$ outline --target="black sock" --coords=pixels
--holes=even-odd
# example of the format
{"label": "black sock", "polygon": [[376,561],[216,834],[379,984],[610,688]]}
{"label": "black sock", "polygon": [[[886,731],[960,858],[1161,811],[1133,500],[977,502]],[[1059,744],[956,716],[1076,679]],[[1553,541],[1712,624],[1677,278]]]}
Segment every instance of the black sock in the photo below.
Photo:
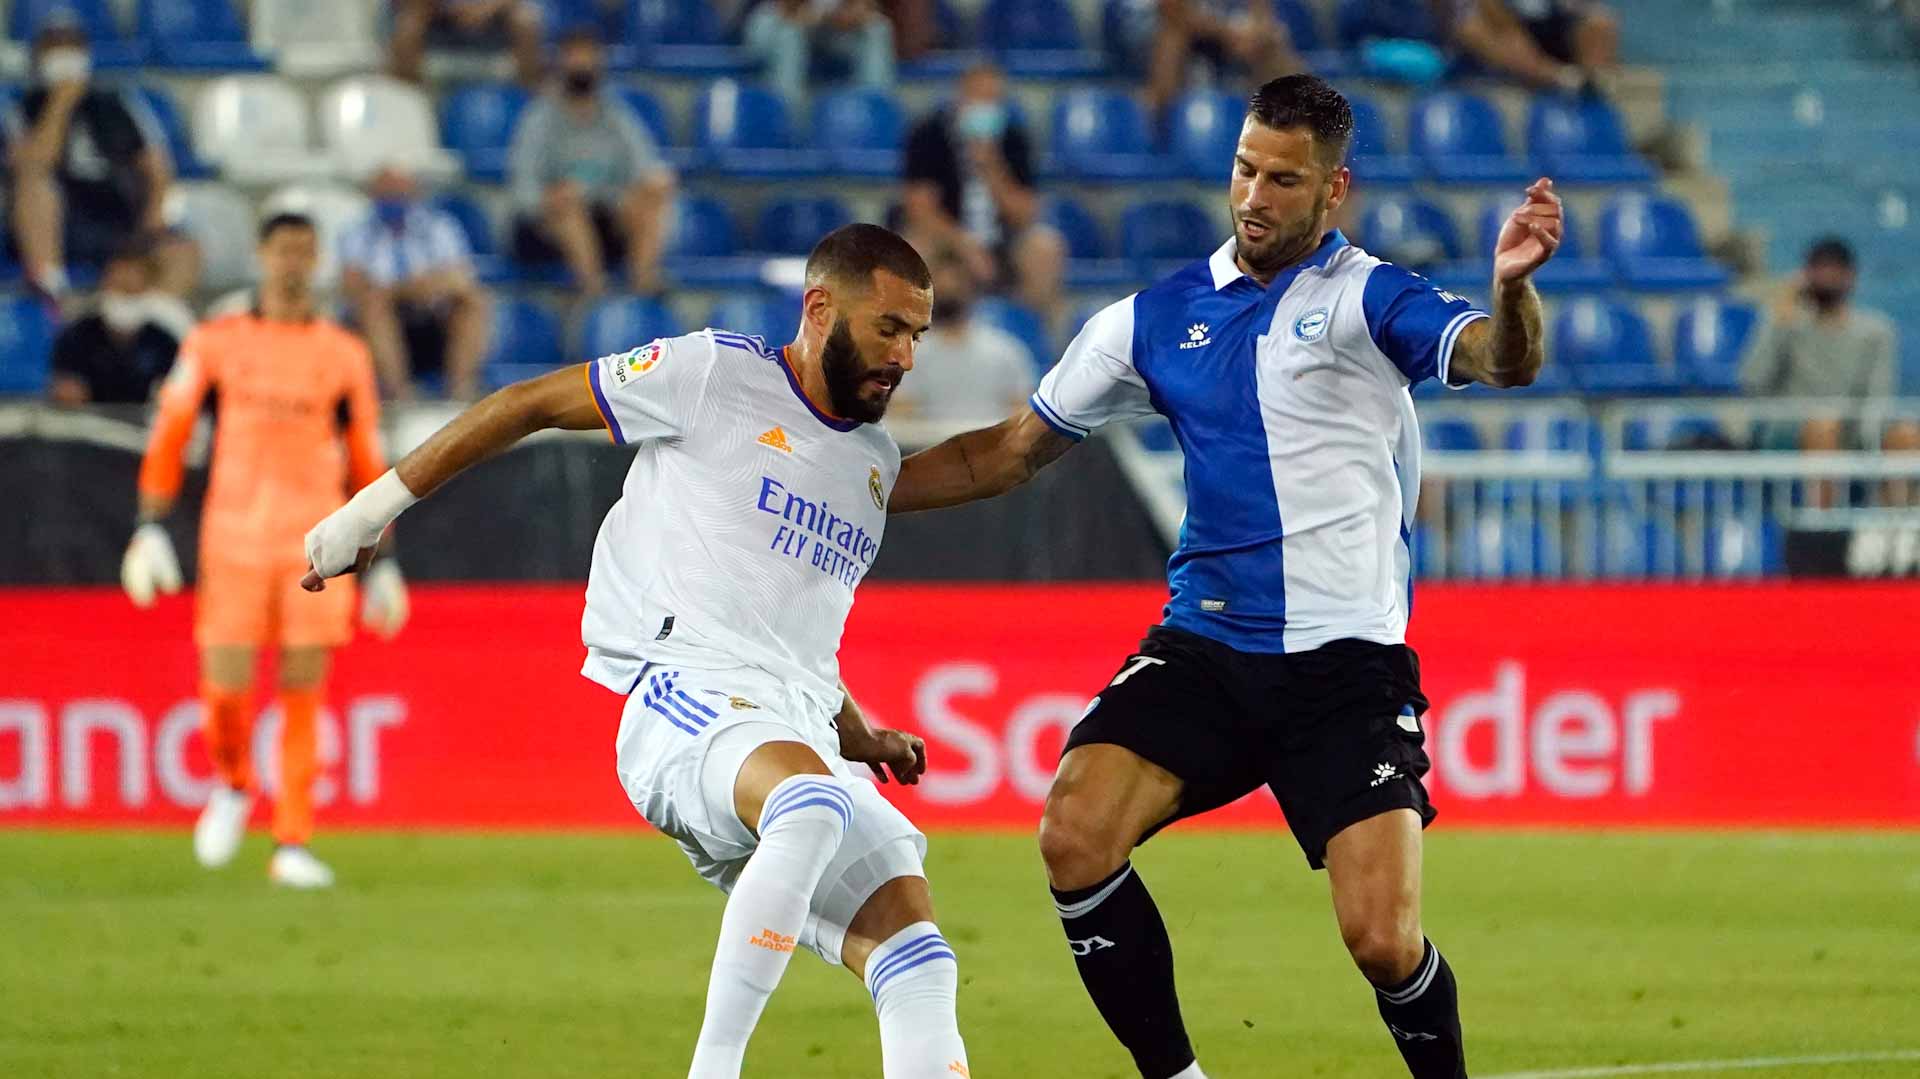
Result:
{"label": "black sock", "polygon": [[1376,989],[1378,1008],[1414,1079],[1467,1079],[1456,981],[1448,964],[1429,940],[1422,959],[1412,976],[1396,986]]}
{"label": "black sock", "polygon": [[1183,1025],[1175,990],[1173,960],[1167,931],[1153,900],[1129,862],[1106,879],[1088,888],[1052,893],[1084,985],[1106,1023],[1132,1055],[1144,1079],[1169,1079],[1196,1060]]}

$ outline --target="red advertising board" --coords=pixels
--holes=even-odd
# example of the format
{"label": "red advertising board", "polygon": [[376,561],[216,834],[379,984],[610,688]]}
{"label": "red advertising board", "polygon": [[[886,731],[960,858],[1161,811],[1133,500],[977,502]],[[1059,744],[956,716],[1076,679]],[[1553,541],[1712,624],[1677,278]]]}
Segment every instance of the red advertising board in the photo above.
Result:
{"label": "red advertising board", "polygon": [[[1433,792],[1445,823],[1587,825],[1920,825],[1920,584],[1420,588],[1413,641],[1423,657]],[[621,699],[579,677],[578,586],[420,587],[413,622],[396,642],[359,641],[339,654],[322,732],[321,806],[326,826],[642,826],[613,777],[613,740]],[[1163,593],[1151,586],[866,586],[843,647],[844,674],[872,715],[928,737],[933,769],[917,789],[887,788],[922,826],[1031,826],[1065,733],[1157,614]],[[0,590],[0,824],[187,822],[204,798],[209,775],[199,736],[189,598],[173,597],[137,613],[115,590]],[[1207,819],[1222,826],[1277,824],[1278,810],[1263,792]],[[258,757],[271,775],[274,710],[263,692]]]}

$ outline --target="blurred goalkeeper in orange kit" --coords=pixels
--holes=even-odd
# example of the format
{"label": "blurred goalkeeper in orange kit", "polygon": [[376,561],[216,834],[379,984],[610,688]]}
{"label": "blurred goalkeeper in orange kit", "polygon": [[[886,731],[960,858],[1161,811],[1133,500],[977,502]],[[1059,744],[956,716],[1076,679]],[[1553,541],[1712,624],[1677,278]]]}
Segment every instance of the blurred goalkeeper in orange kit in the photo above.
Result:
{"label": "blurred goalkeeper in orange kit", "polygon": [[[330,886],[333,871],[306,849],[313,829],[312,791],[318,769],[316,724],[332,650],[350,639],[355,588],[307,593],[297,584],[306,569],[303,533],[387,468],[377,443],[378,409],[371,353],[357,337],[314,313],[313,286],[320,242],[311,219],[282,213],[262,224],[258,252],[262,280],[252,310],[204,322],[187,337],[159,396],[159,409],[139,475],[139,524],[122,562],[122,584],[137,607],[181,588],[180,565],[162,522],[181,488],[184,452],[202,407],[211,406],[215,417],[209,481],[202,518],[195,618],[206,743],[216,771],[216,786],[193,832],[196,858],[208,869],[228,864],[240,845],[258,786],[252,759],[254,673],[260,648],[277,645],[281,729],[270,879],[301,889]],[[383,637],[396,633],[407,619],[408,598],[396,564],[384,558],[360,577],[361,621]]]}

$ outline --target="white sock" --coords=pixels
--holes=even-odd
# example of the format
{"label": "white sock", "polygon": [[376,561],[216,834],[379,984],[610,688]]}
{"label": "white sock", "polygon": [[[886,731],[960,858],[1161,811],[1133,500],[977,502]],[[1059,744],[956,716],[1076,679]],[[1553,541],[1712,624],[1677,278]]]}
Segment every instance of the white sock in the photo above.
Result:
{"label": "white sock", "polygon": [[874,999],[880,1027],[884,1079],[963,1079],[968,1074],[965,1050],[958,1028],[956,1004],[958,980],[956,955],[931,921],[911,924],[878,946],[867,961],[865,983]]}
{"label": "white sock", "polygon": [[1171,1079],[1207,1079],[1197,1062],[1197,1061],[1170,1078]]}
{"label": "white sock", "polygon": [[770,791],[762,812],[759,844],[736,882],[726,907],[711,974],[705,1016],[688,1079],[738,1079],[747,1043],[769,997],[779,983],[808,916],[812,896],[839,847],[851,819],[853,799],[841,780],[810,774],[790,777]]}

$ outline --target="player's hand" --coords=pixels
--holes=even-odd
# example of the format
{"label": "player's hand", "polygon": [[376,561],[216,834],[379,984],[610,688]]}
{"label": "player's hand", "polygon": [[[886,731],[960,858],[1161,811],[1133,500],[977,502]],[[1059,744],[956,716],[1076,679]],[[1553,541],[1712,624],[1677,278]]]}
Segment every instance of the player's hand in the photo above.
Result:
{"label": "player's hand", "polygon": [[157,522],[150,521],[137,528],[124,554],[121,569],[121,582],[126,593],[136,607],[147,608],[153,604],[156,592],[173,595],[181,590],[182,574],[175,550],[165,529]]}
{"label": "player's hand", "polygon": [[349,572],[359,573],[367,570],[372,563],[384,526],[373,528],[356,513],[350,503],[329,515],[306,534],[304,545],[310,568],[301,581],[301,587],[310,592],[323,591],[325,579]]}
{"label": "player's hand", "polygon": [[1511,214],[1503,224],[1496,242],[1494,257],[1496,283],[1511,284],[1522,281],[1546,263],[1560,247],[1564,229],[1562,202],[1549,178],[1541,177],[1527,189],[1525,202]]}
{"label": "player's hand", "polygon": [[841,732],[841,756],[849,761],[866,764],[881,784],[888,782],[886,769],[890,768],[895,779],[906,785],[916,785],[928,765],[924,740],[915,735],[899,730],[843,725]]}
{"label": "player's hand", "polygon": [[410,601],[408,591],[397,564],[391,558],[374,564],[361,577],[361,624],[383,639],[391,639],[405,626],[410,614]]}

